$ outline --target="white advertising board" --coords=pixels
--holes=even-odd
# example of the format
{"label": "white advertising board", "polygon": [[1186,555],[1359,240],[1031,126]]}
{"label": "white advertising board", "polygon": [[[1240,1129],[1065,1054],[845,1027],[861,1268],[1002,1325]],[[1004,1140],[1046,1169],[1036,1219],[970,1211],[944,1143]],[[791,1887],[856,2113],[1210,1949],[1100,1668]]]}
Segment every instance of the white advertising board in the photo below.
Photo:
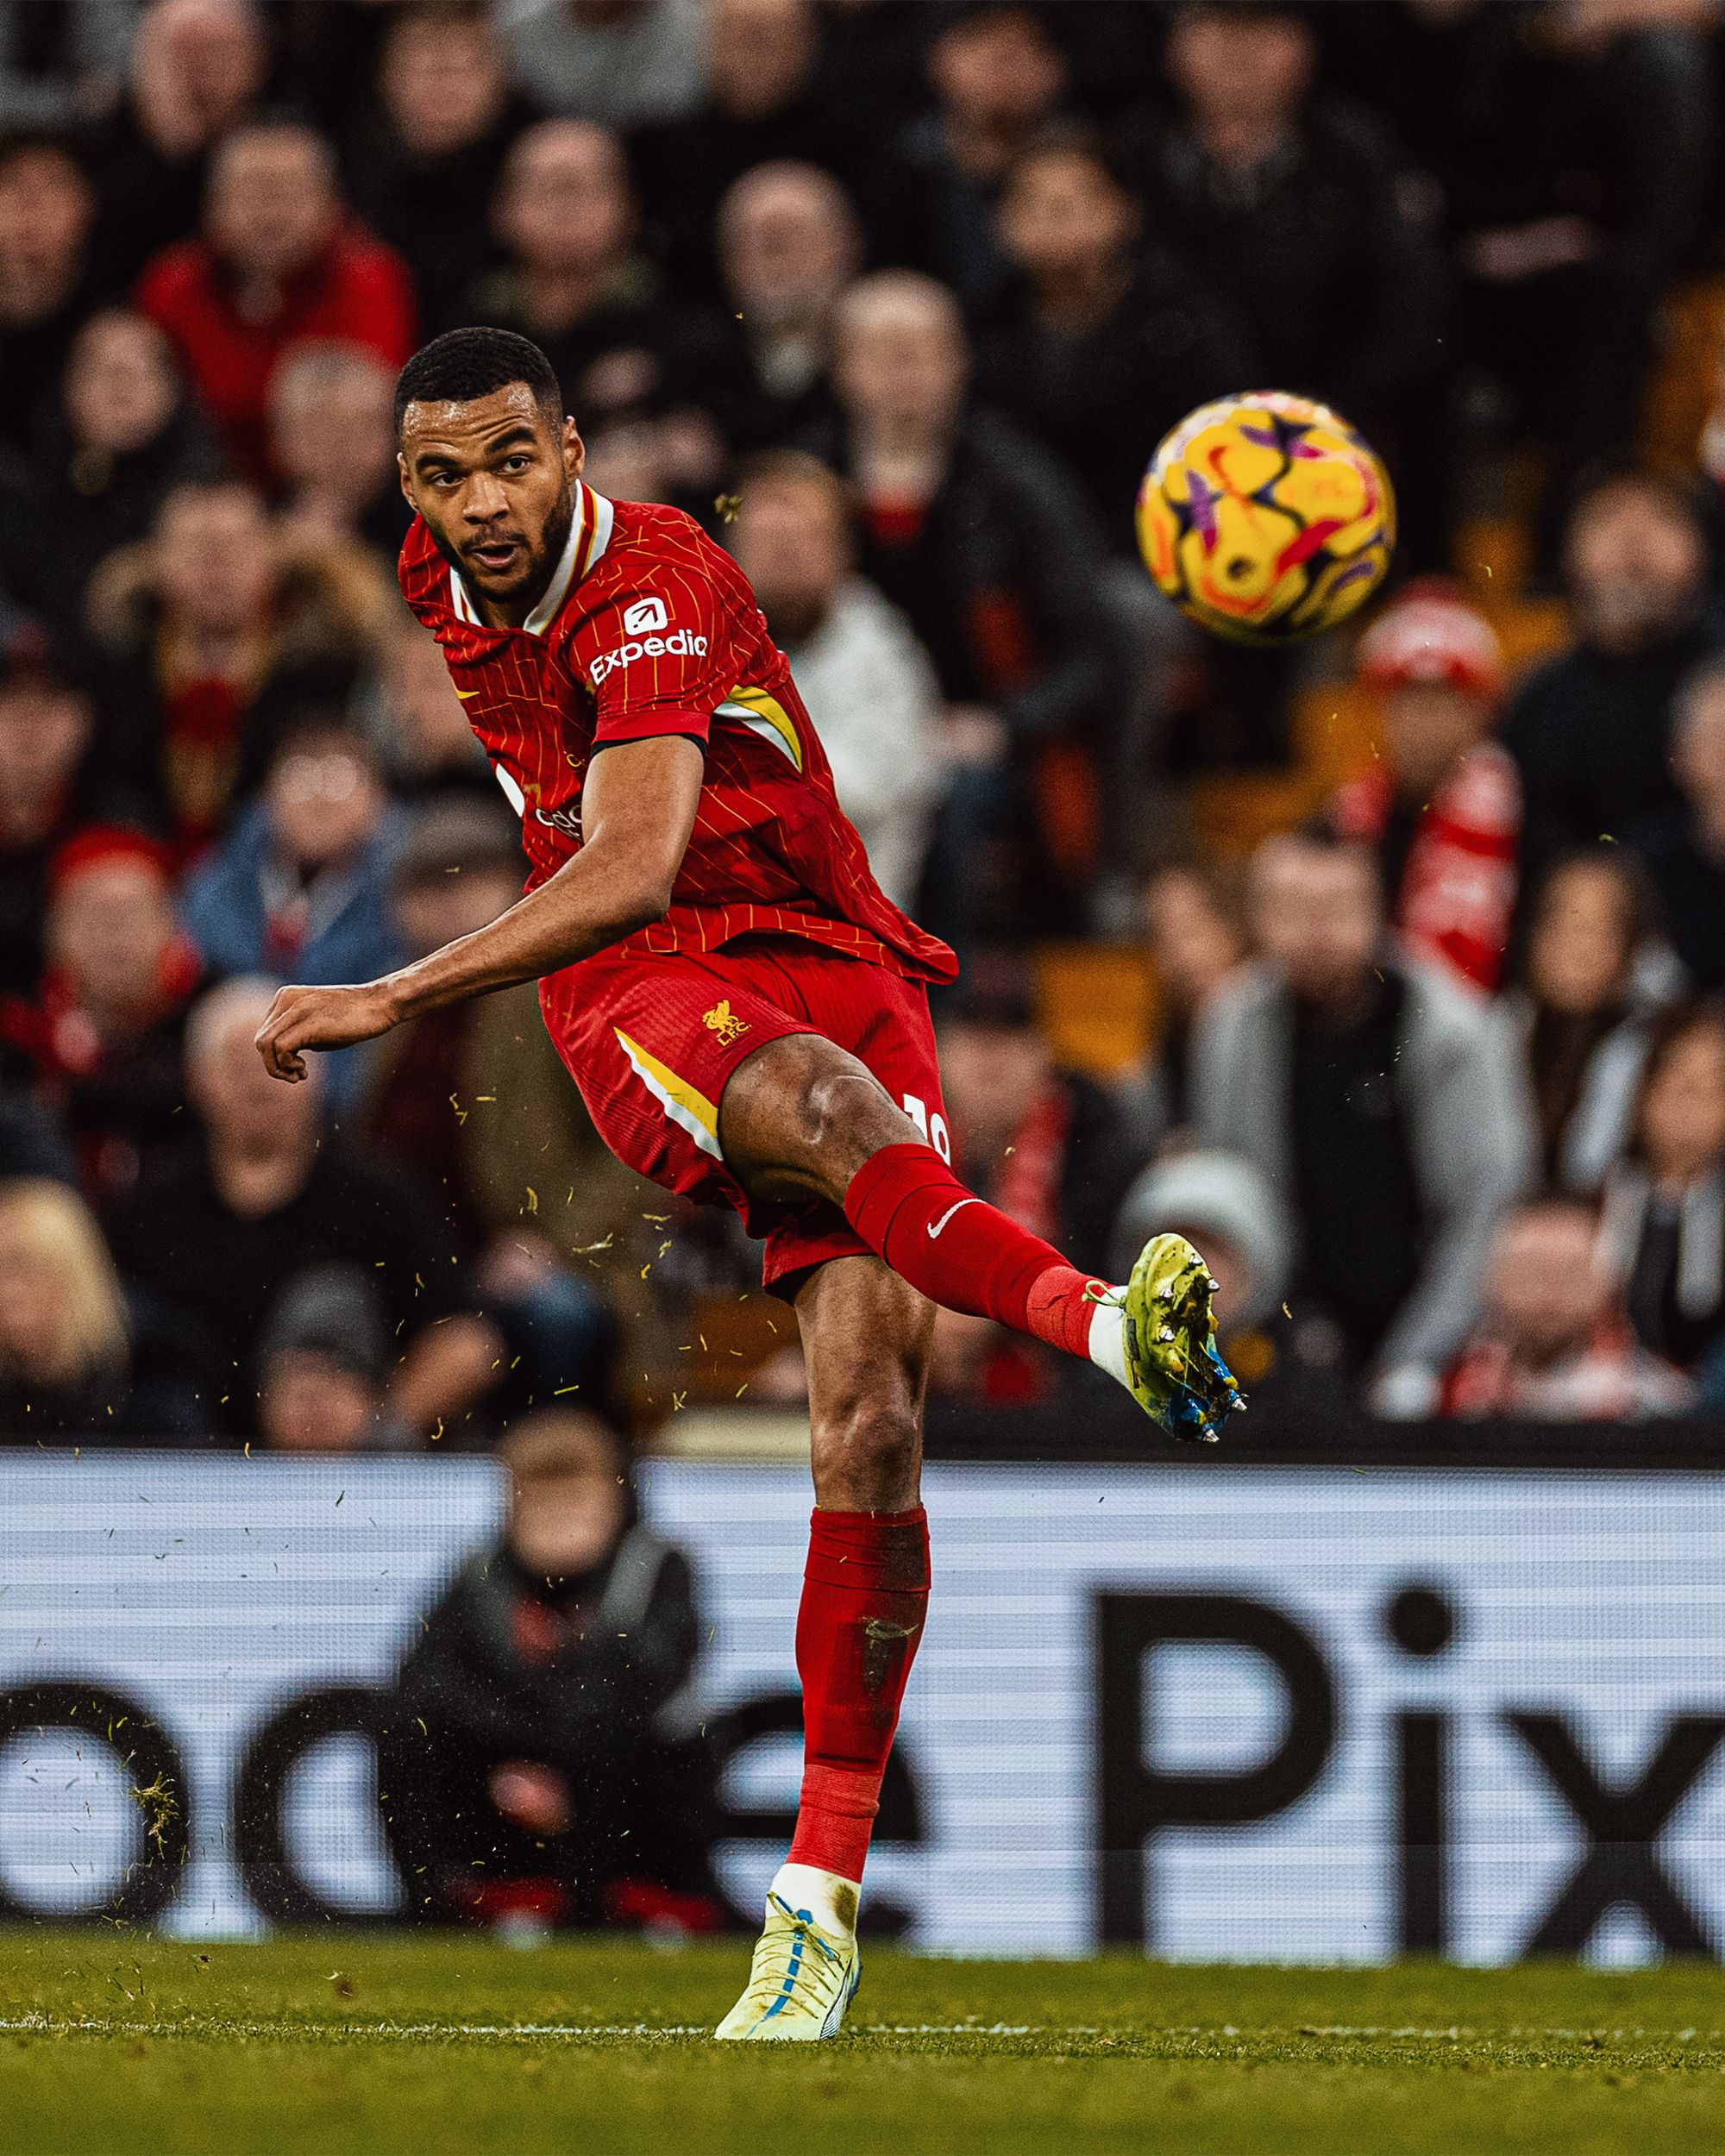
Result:
{"label": "white advertising board", "polygon": [[[1110,1940],[1178,1958],[1373,1962],[1410,1949],[1492,1963],[1543,1948],[1628,1962],[1668,1949],[1717,1952],[1725,1920],[1725,1474],[1264,1468],[940,1463],[928,1470],[935,1593],[900,1730],[908,1798],[870,1868],[870,1896],[906,1911],[908,1944],[955,1952],[1074,1953]],[[172,1814],[146,1914],[185,1934],[243,1934],[262,1921],[247,1890],[243,1790],[272,1772],[267,1733],[307,1694],[386,1684],[423,1607],[499,1514],[499,1479],[487,1461],[252,1462],[148,1454],[0,1460],[0,1893],[14,1911],[69,1915],[126,1893],[141,1821],[116,1756],[145,1733],[135,1774],[166,1768]],[[712,1637],[699,1679],[714,1715],[794,1689],[792,1636],[809,1500],[795,1466],[664,1461],[643,1471],[647,1516],[694,1558]],[[396,1895],[363,1743],[338,1734],[298,1752],[276,1791],[282,1838],[310,1891],[354,1914],[386,1913]],[[797,1745],[782,1734],[736,1750],[724,1775],[735,1813],[792,1801]],[[746,1904],[769,1875],[780,1847],[740,1831],[719,1852],[727,1887]]]}

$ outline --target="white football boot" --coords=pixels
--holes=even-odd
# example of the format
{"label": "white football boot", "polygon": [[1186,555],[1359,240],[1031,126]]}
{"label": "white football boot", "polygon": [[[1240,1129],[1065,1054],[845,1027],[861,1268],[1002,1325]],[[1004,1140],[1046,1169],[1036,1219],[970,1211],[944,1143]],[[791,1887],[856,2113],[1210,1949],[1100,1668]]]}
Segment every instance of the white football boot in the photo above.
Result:
{"label": "white football boot", "polygon": [[830,1930],[819,1924],[807,1908],[795,1909],[775,1891],[767,1897],[764,1927],[755,1949],[749,1982],[743,1993],[714,2032],[717,2040],[819,2041],[837,2033],[860,1978],[860,1956],[855,1935]]}

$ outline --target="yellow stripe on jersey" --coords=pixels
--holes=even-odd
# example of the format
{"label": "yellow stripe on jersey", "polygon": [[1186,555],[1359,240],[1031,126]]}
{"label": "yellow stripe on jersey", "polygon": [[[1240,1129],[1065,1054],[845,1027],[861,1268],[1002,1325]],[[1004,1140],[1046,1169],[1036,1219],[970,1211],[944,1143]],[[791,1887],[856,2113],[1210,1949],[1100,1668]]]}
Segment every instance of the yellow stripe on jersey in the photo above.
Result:
{"label": "yellow stripe on jersey", "polygon": [[619,1029],[612,1029],[637,1075],[664,1110],[668,1118],[687,1133],[699,1148],[717,1159],[722,1158],[718,1130],[718,1109],[710,1100]]}
{"label": "yellow stripe on jersey", "polygon": [[804,770],[803,749],[794,724],[778,701],[763,688],[739,685],[732,689],[725,701],[718,707],[714,716],[735,718],[784,751],[800,774]]}

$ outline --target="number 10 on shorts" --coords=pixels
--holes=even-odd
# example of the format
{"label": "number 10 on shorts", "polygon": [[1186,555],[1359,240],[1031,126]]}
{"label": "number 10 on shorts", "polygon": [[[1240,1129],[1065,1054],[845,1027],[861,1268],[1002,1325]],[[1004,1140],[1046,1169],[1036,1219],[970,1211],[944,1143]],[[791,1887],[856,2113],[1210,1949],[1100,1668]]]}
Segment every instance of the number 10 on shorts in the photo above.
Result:
{"label": "number 10 on shorts", "polygon": [[916,1125],[923,1138],[932,1144],[944,1163],[950,1167],[951,1152],[949,1131],[944,1118],[937,1111],[931,1118],[925,1101],[917,1096],[907,1094],[903,1097],[902,1105],[905,1112]]}

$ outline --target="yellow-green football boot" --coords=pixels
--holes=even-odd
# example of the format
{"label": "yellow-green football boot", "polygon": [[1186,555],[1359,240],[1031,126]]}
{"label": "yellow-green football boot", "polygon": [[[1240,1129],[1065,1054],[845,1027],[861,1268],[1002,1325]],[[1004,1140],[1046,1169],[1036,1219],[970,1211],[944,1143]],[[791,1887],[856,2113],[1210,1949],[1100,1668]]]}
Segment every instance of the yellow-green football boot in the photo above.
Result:
{"label": "yellow-green football boot", "polygon": [[855,1937],[828,1931],[816,1923],[808,1909],[795,1910],[776,1893],[768,1893],[764,1927],[755,1949],[750,1979],[742,1996],[714,2032],[718,2040],[818,2041],[837,2034],[860,1978],[860,1957]]}
{"label": "yellow-green football boot", "polygon": [[1217,1350],[1211,1296],[1216,1284],[1199,1251],[1180,1235],[1166,1233],[1151,1237],[1137,1259],[1126,1286],[1101,1293],[1096,1300],[1121,1310],[1126,1382],[1135,1400],[1158,1425],[1182,1441],[1215,1442],[1229,1413],[1245,1406],[1239,1384]]}

